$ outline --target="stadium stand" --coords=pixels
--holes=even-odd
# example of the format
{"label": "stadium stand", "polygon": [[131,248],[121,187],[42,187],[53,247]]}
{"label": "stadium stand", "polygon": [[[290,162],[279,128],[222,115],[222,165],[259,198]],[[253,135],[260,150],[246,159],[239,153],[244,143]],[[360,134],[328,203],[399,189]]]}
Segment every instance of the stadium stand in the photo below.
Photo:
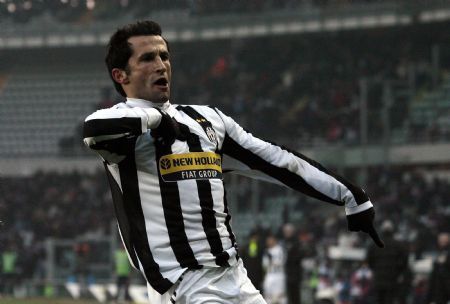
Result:
{"label": "stadium stand", "polygon": [[[31,59],[26,59],[21,64],[17,64],[10,72],[8,79],[1,94],[2,107],[0,123],[1,133],[1,141],[0,148],[2,155],[25,156],[59,155],[59,142],[66,136],[72,135],[77,127],[83,121],[85,116],[93,110],[96,104],[100,99],[100,88],[110,83],[106,74],[98,69],[89,68],[81,64],[65,63],[64,59],[67,55],[61,56],[61,62],[53,63],[48,59],[40,60],[38,52]],[[51,57],[51,53],[45,52],[42,56]],[[81,146],[81,138],[78,138],[79,146]]]}
{"label": "stadium stand", "polygon": [[436,142],[443,141],[448,141],[450,136],[449,123],[450,95],[450,81],[448,75],[446,75],[440,87],[419,98],[410,105],[410,122],[411,126],[409,131],[413,132],[411,138],[422,138],[428,141]]}
{"label": "stadium stand", "polygon": [[[304,1],[285,0],[281,1],[235,1],[228,3],[219,0],[201,1],[178,0],[174,1],[154,0],[150,2],[141,0],[117,0],[111,1],[99,0],[79,1],[67,0],[53,1],[45,0],[36,1],[31,0],[23,1],[9,0],[0,2],[0,16],[8,21],[21,24],[29,23],[37,19],[45,17],[68,23],[87,23],[113,19],[125,14],[135,18],[141,18],[155,12],[163,13],[169,15],[177,12],[193,16],[212,16],[222,14],[252,14],[276,10],[285,11],[298,9],[323,8],[349,7],[378,2],[374,0],[362,0],[352,1],[351,5],[345,1],[336,0]],[[395,1],[384,1],[388,3],[395,3]]]}

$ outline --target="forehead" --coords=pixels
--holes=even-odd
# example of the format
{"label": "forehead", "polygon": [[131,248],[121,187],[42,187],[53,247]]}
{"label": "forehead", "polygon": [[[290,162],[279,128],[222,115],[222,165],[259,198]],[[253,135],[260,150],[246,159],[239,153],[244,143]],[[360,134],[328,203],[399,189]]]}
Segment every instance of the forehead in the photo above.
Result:
{"label": "forehead", "polygon": [[165,42],[161,36],[151,35],[146,36],[134,36],[129,38],[128,41],[133,51],[133,56],[138,56],[144,52],[161,51],[167,51],[167,46]]}

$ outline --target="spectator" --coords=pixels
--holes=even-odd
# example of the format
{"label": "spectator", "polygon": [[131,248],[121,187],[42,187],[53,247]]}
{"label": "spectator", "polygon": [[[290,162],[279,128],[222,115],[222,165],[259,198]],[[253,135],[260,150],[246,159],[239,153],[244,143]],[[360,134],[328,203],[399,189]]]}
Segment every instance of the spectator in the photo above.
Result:
{"label": "spectator", "polygon": [[75,245],[74,248],[76,256],[75,274],[80,285],[80,293],[82,297],[87,296],[88,292],[88,286],[89,284],[88,279],[89,271],[88,267],[88,263],[90,252],[90,245],[85,242],[80,242]]}
{"label": "spectator", "polygon": [[[347,274],[346,273],[339,276],[338,275],[337,281],[335,285],[336,295],[336,304],[350,304],[351,302],[351,294],[353,287]],[[354,302],[354,304],[357,304],[357,302]]]}
{"label": "spectator", "polygon": [[294,225],[290,223],[286,223],[283,227],[283,238],[284,250],[286,254],[285,269],[286,280],[286,284],[287,304],[300,304],[301,295],[300,293],[301,289],[302,277],[302,254],[300,246],[296,232],[296,229]]}
{"label": "spectator", "polygon": [[260,229],[256,228],[250,233],[249,240],[247,244],[244,248],[242,256],[245,266],[247,270],[247,274],[250,279],[254,285],[258,290],[262,290],[262,283],[264,276],[262,262],[265,247],[263,242]]}
{"label": "spectator", "polygon": [[374,277],[374,291],[377,304],[394,304],[397,298],[403,304],[405,301],[405,295],[400,291],[410,284],[409,279],[408,252],[404,244],[394,239],[394,226],[392,222],[387,219],[382,226],[382,234],[385,241],[385,248],[380,250],[372,246],[368,249],[367,259],[369,267],[372,269]]}
{"label": "spectator", "polygon": [[355,271],[352,275],[351,280],[351,295],[353,304],[364,304],[369,302],[370,293],[371,293],[373,275],[372,271],[368,266],[367,262],[363,262]]}
{"label": "spectator", "polygon": [[14,287],[16,283],[18,275],[17,263],[18,259],[17,245],[12,241],[6,246],[6,249],[2,252],[1,257],[1,273],[0,282],[2,287],[0,290],[0,294],[12,295],[14,291]]}
{"label": "spectator", "polygon": [[268,304],[286,304],[286,298],[285,273],[284,271],[285,254],[283,249],[274,235],[269,235],[266,240],[266,251],[263,257],[263,264],[265,271],[265,276],[263,284],[263,288],[264,296]]}
{"label": "spectator", "polygon": [[426,304],[447,304],[450,300],[450,234],[447,232],[441,232],[438,236],[437,243],[438,241],[438,250],[436,258],[433,264],[433,268],[429,280],[429,284],[427,300]]}
{"label": "spectator", "polygon": [[129,287],[130,281],[131,267],[126,251],[122,244],[120,248],[116,249],[115,254],[115,273],[117,277],[117,289],[116,300],[122,300],[127,302],[131,302],[131,298],[129,294]]}
{"label": "spectator", "polygon": [[325,258],[319,263],[318,268],[318,282],[316,292],[314,296],[318,303],[322,304],[329,303],[333,303],[336,296],[334,280],[335,274],[332,268],[331,261]]}

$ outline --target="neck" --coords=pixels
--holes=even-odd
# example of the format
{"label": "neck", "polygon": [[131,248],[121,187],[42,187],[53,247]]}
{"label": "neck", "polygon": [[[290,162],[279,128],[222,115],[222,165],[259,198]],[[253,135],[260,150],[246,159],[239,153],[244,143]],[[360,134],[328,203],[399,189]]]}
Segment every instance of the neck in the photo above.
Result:
{"label": "neck", "polygon": [[127,97],[127,101],[126,99],[127,104],[128,104],[135,107],[154,107],[159,108],[164,110],[169,107],[170,103],[168,100],[164,102],[154,102],[142,99],[136,98]]}

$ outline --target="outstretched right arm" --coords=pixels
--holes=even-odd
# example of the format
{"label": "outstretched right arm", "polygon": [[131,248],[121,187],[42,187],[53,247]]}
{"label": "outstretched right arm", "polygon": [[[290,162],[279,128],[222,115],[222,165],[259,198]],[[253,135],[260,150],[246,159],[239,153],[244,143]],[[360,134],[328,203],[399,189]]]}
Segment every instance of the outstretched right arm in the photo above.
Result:
{"label": "outstretched right arm", "polygon": [[154,108],[123,108],[116,106],[108,109],[99,110],[88,116],[85,121],[84,126],[84,143],[91,149],[95,150],[107,163],[118,163],[124,159],[133,150],[135,138],[151,129],[155,129],[160,124],[162,117],[162,113]]}

